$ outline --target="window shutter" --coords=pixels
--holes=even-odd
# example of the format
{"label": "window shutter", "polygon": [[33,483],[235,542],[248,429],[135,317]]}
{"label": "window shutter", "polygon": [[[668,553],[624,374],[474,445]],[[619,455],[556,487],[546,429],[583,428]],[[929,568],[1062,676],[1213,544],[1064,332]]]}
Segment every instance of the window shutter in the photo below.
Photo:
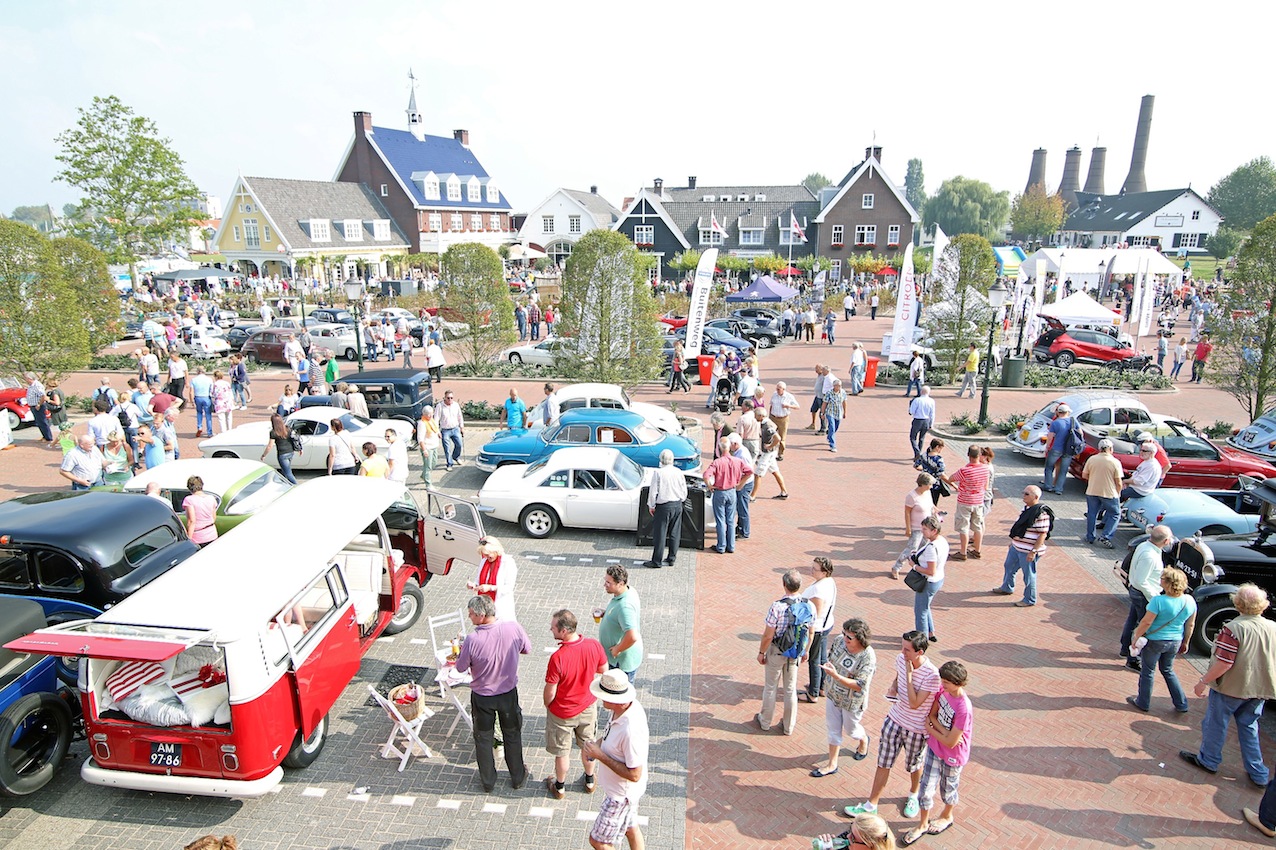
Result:
{"label": "window shutter", "polygon": [[1174,233],[1171,247],[1176,248],[1180,247],[1181,243],[1182,235],[1181,233]]}

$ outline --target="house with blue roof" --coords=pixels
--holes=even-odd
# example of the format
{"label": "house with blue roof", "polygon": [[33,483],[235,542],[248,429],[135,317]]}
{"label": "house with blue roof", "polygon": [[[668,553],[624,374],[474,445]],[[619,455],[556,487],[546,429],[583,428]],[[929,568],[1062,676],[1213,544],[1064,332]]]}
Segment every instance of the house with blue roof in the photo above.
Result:
{"label": "house with blue roof", "polygon": [[509,219],[512,211],[496,180],[488,174],[470,147],[469,131],[457,129],[451,137],[427,135],[413,90],[409,102],[407,131],[373,126],[371,112],[354,112],[354,133],[337,170],[335,181],[364,184],[377,196],[399,228],[408,235],[411,253],[443,253],[451,245],[466,242],[479,242],[495,249],[516,239]]}

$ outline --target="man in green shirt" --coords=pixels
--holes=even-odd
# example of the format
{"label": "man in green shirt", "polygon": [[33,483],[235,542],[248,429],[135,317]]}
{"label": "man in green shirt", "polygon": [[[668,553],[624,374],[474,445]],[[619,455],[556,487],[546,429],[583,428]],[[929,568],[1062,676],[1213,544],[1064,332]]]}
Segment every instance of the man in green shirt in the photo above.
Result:
{"label": "man in green shirt", "polygon": [[608,566],[604,580],[604,588],[612,597],[605,610],[599,626],[599,639],[606,651],[609,667],[622,669],[632,683],[643,658],[643,648],[640,630],[640,602],[637,592],[628,586],[628,571],[622,566],[613,564]]}

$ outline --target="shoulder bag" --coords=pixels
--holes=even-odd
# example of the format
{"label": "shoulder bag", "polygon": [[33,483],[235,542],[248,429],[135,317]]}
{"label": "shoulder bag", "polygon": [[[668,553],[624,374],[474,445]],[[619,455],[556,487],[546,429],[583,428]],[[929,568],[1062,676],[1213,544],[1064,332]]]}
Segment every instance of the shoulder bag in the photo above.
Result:
{"label": "shoulder bag", "polygon": [[904,576],[904,581],[907,586],[915,592],[920,593],[924,591],[928,583],[928,577],[916,569],[916,565],[920,564],[920,557],[931,544],[926,544],[928,545],[910,555],[910,560],[914,564],[914,568],[910,569]]}

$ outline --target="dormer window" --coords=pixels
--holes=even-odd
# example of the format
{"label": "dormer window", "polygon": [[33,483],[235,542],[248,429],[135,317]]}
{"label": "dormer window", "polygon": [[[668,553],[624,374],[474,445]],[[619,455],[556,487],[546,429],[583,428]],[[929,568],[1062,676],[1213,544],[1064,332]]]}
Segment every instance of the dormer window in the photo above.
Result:
{"label": "dormer window", "polygon": [[759,193],[760,194],[755,194],[754,199],[757,202],[762,202],[766,201],[766,195]]}
{"label": "dormer window", "polygon": [[489,182],[486,187],[487,203],[499,203],[500,199],[499,190],[494,182]]}
{"label": "dormer window", "polygon": [[480,183],[477,178],[471,178],[467,186],[467,201],[474,203],[482,202],[482,188]]}
{"label": "dormer window", "polygon": [[373,239],[376,241],[388,241],[390,238],[390,222],[387,220],[375,220],[372,222],[373,228]]}
{"label": "dormer window", "polygon": [[363,228],[361,220],[343,220],[342,225],[344,239],[348,241],[362,241],[363,237]]}
{"label": "dormer window", "polygon": [[737,196],[737,201],[742,202],[748,202],[749,197],[746,193],[742,193]]}
{"label": "dormer window", "polygon": [[427,199],[438,200],[440,196],[440,189],[438,177],[432,174],[426,177],[423,182],[423,191]]}
{"label": "dormer window", "polygon": [[459,201],[462,199],[460,182],[459,178],[452,176],[447,182],[447,199],[450,201]]}
{"label": "dormer window", "polygon": [[327,242],[331,239],[329,222],[326,220],[315,220],[313,219],[309,221],[309,233],[311,241],[316,242]]}

